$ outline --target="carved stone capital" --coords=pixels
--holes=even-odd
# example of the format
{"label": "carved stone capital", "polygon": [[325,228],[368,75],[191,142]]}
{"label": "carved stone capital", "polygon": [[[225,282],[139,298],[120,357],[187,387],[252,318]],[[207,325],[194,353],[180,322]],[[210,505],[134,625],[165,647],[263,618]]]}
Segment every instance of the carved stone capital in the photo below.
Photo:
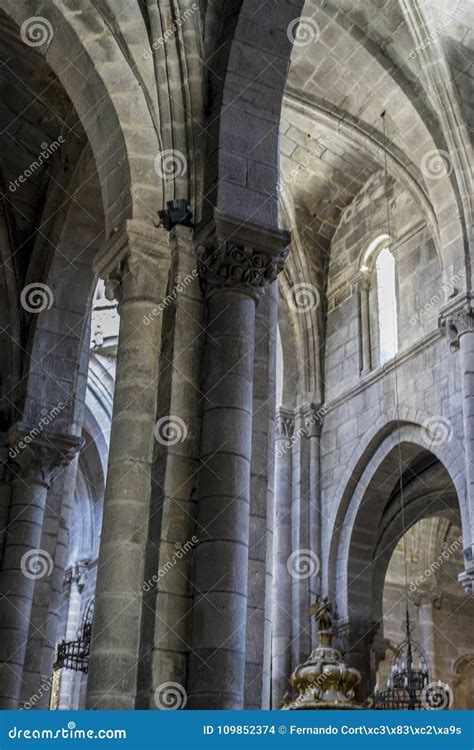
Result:
{"label": "carved stone capital", "polygon": [[276,412],[276,438],[291,439],[294,433],[294,428],[295,422],[293,413],[280,407]]}
{"label": "carved stone capital", "polygon": [[458,580],[466,594],[470,596],[474,596],[474,568],[464,571],[458,576]]}
{"label": "carved stone capital", "polygon": [[320,404],[306,403],[301,406],[299,412],[303,428],[307,437],[319,437],[321,432],[322,422],[324,415]]}
{"label": "carved stone capital", "polygon": [[86,582],[87,573],[90,565],[90,560],[83,560],[75,563],[65,570],[64,579],[67,586],[71,587],[72,585],[76,585],[81,593]]}
{"label": "carved stone capital", "polygon": [[116,229],[95,258],[93,266],[94,270],[105,282],[106,299],[116,299],[120,304],[128,297],[150,298],[158,302],[163,284],[156,284],[161,265],[166,272],[169,265],[170,254],[168,233],[162,228],[157,228],[150,222],[135,220],[127,220],[122,227]]}
{"label": "carved stone capital", "polygon": [[419,608],[423,606],[432,606],[438,609],[440,609],[442,602],[442,592],[438,590],[430,589],[418,589],[410,598],[414,605]]}
{"label": "carved stone capital", "polygon": [[82,438],[69,435],[55,435],[43,433],[37,436],[37,427],[24,423],[13,425],[8,434],[10,445],[9,455],[13,480],[17,479],[30,484],[37,484],[48,488],[61,467],[66,466],[74,459],[82,444]]}
{"label": "carved stone capital", "polygon": [[454,351],[459,349],[461,336],[466,333],[474,332],[474,298],[469,292],[458,299],[458,297],[444,307],[439,316],[439,325],[442,331],[446,333],[450,347]]}
{"label": "carved stone capital", "polygon": [[207,236],[200,243],[198,248],[199,260],[199,271],[204,294],[208,296],[226,289],[236,290],[249,295],[258,300],[269,285],[273,283],[282,270],[289,253],[289,233],[266,229],[249,222],[242,225],[229,218],[216,215],[214,225],[207,229]]}

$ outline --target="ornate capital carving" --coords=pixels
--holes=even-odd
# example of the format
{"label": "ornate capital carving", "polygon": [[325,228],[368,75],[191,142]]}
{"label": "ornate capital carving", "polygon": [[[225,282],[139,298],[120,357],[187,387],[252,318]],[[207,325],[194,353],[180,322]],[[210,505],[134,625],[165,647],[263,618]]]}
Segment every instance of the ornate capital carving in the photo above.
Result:
{"label": "ornate capital carving", "polygon": [[322,422],[324,415],[324,411],[321,406],[313,403],[302,404],[300,408],[300,416],[304,429],[306,437],[319,437],[321,432]]}
{"label": "ornate capital carving", "polygon": [[32,484],[37,484],[49,487],[59,469],[72,461],[78,452],[82,444],[82,438],[68,435],[49,435],[44,433],[36,437],[37,428],[21,423],[13,426],[9,432],[10,449],[9,453],[13,478]]}
{"label": "ornate capital carving", "polygon": [[73,564],[65,570],[64,578],[66,586],[72,586],[73,584],[77,586],[80,592],[82,591],[86,582],[86,577],[90,564],[90,560],[83,560]]}
{"label": "ornate capital carving", "polygon": [[439,319],[439,326],[447,335],[450,348],[455,351],[459,349],[461,336],[466,333],[470,332],[474,332],[474,299],[469,292],[467,295],[463,295],[460,299],[456,298],[442,310]]}
{"label": "ornate capital carving", "polygon": [[211,246],[201,246],[199,269],[203,290],[206,296],[226,288],[237,289],[258,298],[265,291],[266,287],[275,281],[278,275],[282,271],[289,251],[286,250],[276,257],[233,242],[226,242],[215,248]]}
{"label": "ornate capital carving", "polygon": [[282,270],[289,253],[289,237],[288,233],[266,229],[248,222],[243,225],[229,218],[216,215],[215,223],[199,246],[199,270],[204,294],[208,296],[225,289],[237,289],[253,297],[258,300],[268,286],[273,283]]}
{"label": "ornate capital carving", "polygon": [[293,435],[294,431],[294,418],[293,413],[284,409],[280,408],[276,412],[276,437],[278,438],[291,439]]}
{"label": "ornate capital carving", "polygon": [[458,580],[467,595],[474,596],[474,568],[464,571],[458,576]]}

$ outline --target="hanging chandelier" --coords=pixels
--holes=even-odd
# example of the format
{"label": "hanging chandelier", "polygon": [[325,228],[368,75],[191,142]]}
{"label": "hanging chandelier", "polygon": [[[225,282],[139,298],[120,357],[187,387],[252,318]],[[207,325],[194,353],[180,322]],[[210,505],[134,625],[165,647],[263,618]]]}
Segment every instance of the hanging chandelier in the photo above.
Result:
{"label": "hanging chandelier", "polygon": [[429,670],[426,659],[418,643],[412,641],[412,630],[410,625],[409,612],[407,605],[405,623],[405,637],[394,653],[387,682],[386,689],[381,690],[376,685],[373,697],[373,707],[377,710],[422,710],[426,708],[427,690],[430,684]]}

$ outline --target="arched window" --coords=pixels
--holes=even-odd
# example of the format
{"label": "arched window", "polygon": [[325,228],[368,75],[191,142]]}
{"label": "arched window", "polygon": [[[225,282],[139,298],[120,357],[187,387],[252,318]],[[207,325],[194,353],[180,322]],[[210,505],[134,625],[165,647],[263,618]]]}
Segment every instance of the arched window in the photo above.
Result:
{"label": "arched window", "polygon": [[363,375],[371,370],[371,320],[375,323],[372,332],[377,331],[378,341],[378,365],[382,365],[394,357],[398,351],[398,337],[395,259],[390,249],[390,238],[386,233],[371,242],[361,258],[360,269],[361,361],[361,371]]}
{"label": "arched window", "polygon": [[395,260],[389,248],[385,246],[378,254],[375,265],[377,289],[379,339],[379,352],[380,364],[383,364],[394,357],[398,351],[398,334],[396,293]]}

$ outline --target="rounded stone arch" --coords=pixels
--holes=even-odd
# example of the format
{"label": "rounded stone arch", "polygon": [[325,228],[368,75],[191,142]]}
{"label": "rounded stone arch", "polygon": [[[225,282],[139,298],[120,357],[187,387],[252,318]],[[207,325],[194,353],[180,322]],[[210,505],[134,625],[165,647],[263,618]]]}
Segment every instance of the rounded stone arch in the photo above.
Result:
{"label": "rounded stone arch", "polygon": [[161,189],[160,181],[153,168],[154,160],[159,150],[157,133],[143,90],[113,33],[106,35],[107,27],[103,18],[92,5],[87,15],[61,8],[56,4],[32,3],[10,3],[2,6],[1,10],[18,28],[18,34],[37,16],[40,24],[35,33],[43,35],[44,43],[31,45],[44,59],[65,90],[85,131],[93,153],[100,184],[107,236],[127,218],[148,216],[159,200]]}
{"label": "rounded stone arch", "polygon": [[81,434],[85,401],[89,355],[89,315],[97,279],[92,268],[93,258],[103,245],[105,234],[105,220],[101,198],[99,181],[91,151],[86,147],[72,177],[69,188],[72,198],[57,217],[55,250],[45,276],[40,285],[31,280],[31,296],[37,288],[41,297],[41,312],[31,314],[32,322],[27,347],[21,411],[29,424],[43,424],[42,419],[48,419],[47,430],[54,434]]}
{"label": "rounded stone arch", "polygon": [[[418,521],[422,519],[442,516],[448,512],[460,512],[456,493],[447,472],[441,467],[446,483],[438,485],[438,489],[427,491],[414,497],[405,499],[405,506],[406,511],[402,520],[398,492],[393,504],[399,506],[392,509],[392,517],[383,530],[375,550],[375,563],[371,578],[371,607],[369,616],[373,621],[383,623],[383,595],[384,583],[388,567],[397,543]],[[354,596],[349,592],[349,612],[353,607]]]}
{"label": "rounded stone arch", "polygon": [[322,279],[317,279],[305,249],[295,217],[292,198],[283,185],[280,195],[282,213],[281,222],[282,226],[291,233],[291,251],[283,271],[279,277],[279,317],[282,343],[286,343],[282,332],[286,332],[286,341],[289,351],[287,367],[295,376],[292,380],[292,384],[296,381],[296,392],[303,401],[319,403],[321,399],[321,360],[320,356],[323,307],[323,296],[321,290]]}
{"label": "rounded stone arch", "polygon": [[471,708],[471,703],[474,686],[474,654],[470,653],[461,656],[456,659],[452,667],[451,671],[453,678],[452,686],[454,690],[455,702],[453,708],[459,710],[467,710]]}
{"label": "rounded stone arch", "polygon": [[[357,560],[357,550],[363,555],[372,555],[379,541],[374,534],[379,531],[378,525],[387,509],[387,495],[393,495],[394,485],[387,491],[387,477],[398,477],[398,445],[401,449],[404,466],[409,466],[415,462],[421,464],[429,458],[442,466],[452,488],[449,498],[460,511],[462,528],[466,539],[470,538],[469,514],[462,468],[462,445],[453,434],[449,442],[438,445],[425,443],[422,439],[422,420],[410,418],[406,409],[405,414],[401,416],[400,427],[395,419],[374,427],[364,442],[364,448],[357,450],[358,457],[348,463],[349,467],[339,485],[334,508],[325,537],[330,541],[323,557],[327,560],[324,579],[325,590],[337,600],[339,618],[349,619],[349,592],[351,581],[366,571],[370,558]],[[364,586],[359,587],[357,605],[360,612],[373,613],[372,598],[372,581],[365,580]],[[393,524],[392,530],[401,531],[400,520],[395,512],[394,518],[385,518]],[[416,512],[417,506],[413,504],[412,509]]]}

